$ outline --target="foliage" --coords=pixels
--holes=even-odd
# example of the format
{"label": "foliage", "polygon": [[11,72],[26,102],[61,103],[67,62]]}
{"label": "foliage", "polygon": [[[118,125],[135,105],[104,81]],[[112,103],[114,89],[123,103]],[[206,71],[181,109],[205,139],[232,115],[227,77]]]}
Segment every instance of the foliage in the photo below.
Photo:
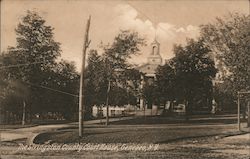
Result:
{"label": "foliage", "polygon": [[195,41],[191,39],[187,41],[187,46],[176,45],[174,48],[175,57],[163,66],[158,68],[156,73],[157,79],[157,87],[161,97],[165,100],[175,100],[181,102],[187,103],[187,110],[198,109],[202,106],[212,106],[206,101],[211,100],[212,94],[212,79],[215,77],[216,71],[215,65],[213,60],[210,56],[210,52],[209,48],[204,45],[204,39],[199,39]]}
{"label": "foliage", "polygon": [[[74,113],[77,113],[78,105],[78,98],[77,96],[79,88],[79,78],[80,78],[77,72],[76,71],[75,64],[64,60],[60,60],[55,67],[48,72],[46,72],[44,76],[45,76],[47,80],[42,83],[43,88],[38,86],[40,94],[40,98],[43,99],[42,104],[37,103],[40,109],[36,109],[38,113],[43,112],[49,112],[47,111],[54,112],[60,112],[66,119],[70,119],[73,117]],[[44,86],[48,88],[52,88],[50,89],[44,89]]]}
{"label": "foliage", "polygon": [[[91,50],[89,54],[87,72],[86,77],[86,99],[87,105],[91,106],[95,104],[99,105],[102,104],[106,104],[107,96],[109,96],[109,105],[122,105],[132,103],[136,104],[136,100],[135,96],[138,95],[138,89],[139,85],[140,75],[139,71],[133,68],[127,61],[132,55],[136,55],[140,50],[140,46],[144,45],[144,38],[139,37],[138,33],[134,32],[126,31],[121,31],[115,38],[112,45],[107,45],[103,47],[103,54],[99,56],[96,50]],[[109,80],[111,84],[110,91],[108,94],[108,86]]]}
{"label": "foliage", "polygon": [[201,32],[202,36],[205,40],[206,44],[210,47],[215,54],[217,61],[221,64],[220,71],[225,73],[222,73],[222,80],[227,80],[230,84],[225,89],[229,92],[233,93],[235,96],[237,91],[244,90],[249,90],[250,88],[250,38],[250,15],[243,15],[235,13],[232,13],[223,19],[221,18],[217,18],[216,22],[212,24],[206,24],[201,27]]}
{"label": "foliage", "polygon": [[85,82],[85,87],[86,91],[85,92],[86,102],[87,107],[90,107],[96,104],[96,105],[100,105],[105,103],[106,99],[107,83],[108,85],[106,69],[103,61],[102,56],[98,55],[97,51],[95,50],[90,50],[88,58],[88,65],[86,69]]}
{"label": "foliage", "polygon": [[174,91],[176,78],[175,74],[175,70],[173,65],[173,61],[171,60],[169,60],[165,65],[161,66],[158,67],[156,71],[156,89],[159,94],[159,99],[161,103],[166,103],[166,101],[173,101],[175,98],[175,93]]}
{"label": "foliage", "polygon": [[16,29],[17,41],[17,45],[14,47],[9,47],[0,57],[0,65],[2,66],[0,70],[1,75],[0,79],[1,85],[1,107],[3,111],[10,111],[15,114],[20,115],[22,112],[22,101],[26,101],[27,105],[26,111],[28,112],[30,117],[31,116],[36,113],[49,112],[61,112],[65,117],[69,119],[70,110],[76,101],[74,97],[58,92],[68,92],[72,94],[77,94],[76,83],[78,79],[74,64],[64,61],[57,62],[56,60],[60,55],[60,44],[54,41],[53,34],[53,28],[46,25],[45,20],[35,12],[27,11],[27,14],[21,20]]}
{"label": "foliage", "polygon": [[237,109],[237,105],[236,101],[231,93],[231,91],[228,91],[227,88],[230,87],[231,83],[230,81],[226,80],[222,83],[216,84],[214,88],[214,98],[217,103],[218,107],[218,109],[221,109],[223,111],[232,111]]}
{"label": "foliage", "polygon": [[142,95],[142,96],[146,102],[149,109],[152,108],[153,103],[154,104],[158,104],[158,100],[157,100],[158,98],[156,88],[157,88],[155,84],[149,80],[153,80],[151,79],[145,79],[145,83],[143,84]]}

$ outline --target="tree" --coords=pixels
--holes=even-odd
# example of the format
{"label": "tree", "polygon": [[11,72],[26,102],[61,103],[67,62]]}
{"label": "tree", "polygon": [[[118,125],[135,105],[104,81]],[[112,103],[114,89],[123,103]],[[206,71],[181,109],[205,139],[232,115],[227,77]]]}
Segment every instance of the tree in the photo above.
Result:
{"label": "tree", "polygon": [[[128,60],[133,55],[137,55],[140,50],[140,46],[146,45],[145,44],[145,42],[143,38],[141,38],[137,32],[123,31],[122,31],[115,37],[114,41],[111,46],[108,46],[104,47],[104,51],[103,60],[105,64],[106,68],[107,76],[108,84],[109,82],[107,89],[107,101],[109,97],[109,93],[115,90],[120,90],[116,88],[120,87],[124,89],[127,89],[127,84],[128,78],[126,72],[128,73],[128,71],[131,67],[131,65],[129,65]],[[121,92],[127,92],[125,91],[119,91],[119,95],[122,96]],[[113,97],[111,96],[110,96],[111,99]],[[117,89],[112,89],[115,88]],[[117,103],[119,102],[114,102]]]}
{"label": "tree", "polygon": [[[165,106],[167,101],[171,101],[172,102],[176,99],[175,96],[175,90],[174,92],[176,78],[173,60],[170,59],[166,64],[162,66],[158,66],[158,67],[156,71],[156,92],[158,92],[156,98],[158,98],[159,102],[163,104]],[[164,106],[164,113],[166,111]]]}
{"label": "tree", "polygon": [[222,83],[215,84],[214,89],[214,98],[217,104],[219,109],[221,109],[221,111],[237,111],[237,104],[233,95],[231,91],[228,90],[229,87],[230,89],[231,82],[227,80],[223,80],[225,81]]}
{"label": "tree", "polygon": [[105,71],[105,67],[102,56],[98,55],[97,51],[95,50],[91,50],[89,51],[88,60],[88,65],[86,69],[85,82],[85,86],[84,88],[86,89],[85,94],[86,113],[85,116],[86,117],[91,114],[91,109],[93,105],[100,105],[105,104],[106,98],[107,82],[107,74]]}
{"label": "tree", "polygon": [[[222,74],[222,80],[225,82],[220,85],[228,86],[223,88],[225,89],[219,91],[233,95],[236,100],[238,90],[239,91],[250,91],[250,40],[249,36],[250,32],[250,15],[245,15],[236,13],[232,13],[223,19],[218,17],[216,22],[212,24],[203,25],[201,29],[202,36],[203,36],[206,42],[212,49],[215,54],[215,56],[218,61],[222,66],[220,70],[222,72],[227,72]],[[249,112],[248,116],[250,116],[250,110]],[[247,107],[245,105],[245,110]],[[248,124],[250,125],[250,121]]]}
{"label": "tree", "polygon": [[216,74],[217,70],[216,70],[214,61],[211,56],[211,52],[209,48],[204,44],[204,39],[199,39],[195,41],[191,39],[187,41],[187,45],[184,47],[180,46],[175,46],[174,50],[175,56],[173,60],[174,62],[176,77],[175,90],[177,99],[182,100],[186,103],[187,107],[186,106],[187,113],[192,113],[192,109],[198,109],[205,105],[211,110],[212,86],[212,81]]}
{"label": "tree", "polygon": [[[34,63],[39,62],[34,65],[29,65],[19,68],[19,72],[21,73],[21,80],[25,83],[29,85],[30,84],[40,85],[44,84],[48,80],[46,75],[46,71],[52,68],[56,63],[55,61],[58,56],[60,56],[60,52],[59,43],[55,42],[53,38],[53,28],[45,25],[45,20],[41,17],[35,12],[27,11],[27,15],[23,17],[21,22],[18,25],[16,29],[17,39],[17,46],[14,48],[17,50],[17,54],[19,54],[21,64],[22,63]],[[33,105],[33,111],[36,111],[36,108],[41,107],[39,98],[41,95],[38,88],[29,86],[31,93],[29,106]]]}
{"label": "tree", "polygon": [[[19,72],[21,73],[21,80],[25,83],[29,85],[41,85],[45,83],[47,79],[46,72],[48,70],[55,66],[56,62],[55,63],[56,58],[60,56],[60,52],[59,43],[55,42],[53,38],[53,28],[45,25],[45,20],[41,17],[35,12],[27,11],[27,15],[23,17],[21,22],[18,25],[16,29],[17,39],[17,46],[14,48],[17,50],[17,54],[19,54],[21,64],[22,63],[34,63],[39,62],[34,65],[29,65],[19,68]],[[38,98],[42,96],[41,95],[38,87],[30,87],[31,94],[29,101],[30,110],[32,104],[34,112],[37,108],[41,107],[40,103],[41,99]]]}
{"label": "tree", "polygon": [[[132,55],[136,55],[140,50],[140,46],[144,45],[145,41],[135,32],[125,31],[121,31],[115,38],[113,43],[110,45],[103,46],[103,51],[102,55],[98,55],[97,51],[91,50],[89,55],[86,79],[87,83],[87,98],[90,99],[89,102],[90,105],[97,104],[118,105],[122,105],[127,104],[131,102],[135,103],[135,98],[132,97],[135,95],[135,91],[138,91],[137,88],[139,86],[138,81],[140,78],[140,73],[133,68],[128,62],[128,60]],[[129,99],[133,99],[132,101]]]}
{"label": "tree", "polygon": [[[40,89],[41,97],[45,103],[44,103],[39,112],[43,111],[58,112],[62,113],[62,114],[65,118],[69,120],[73,119],[74,115],[74,113],[78,113],[78,96],[77,96],[79,88],[79,78],[80,78],[77,72],[76,73],[76,68],[74,63],[63,60],[59,61],[56,66],[48,72],[46,74],[48,81],[42,85],[52,89],[56,90],[58,91],[55,91],[44,89]],[[63,92],[62,93],[58,92],[59,91]]]}
{"label": "tree", "polygon": [[187,41],[187,46],[175,45],[174,48],[175,57],[163,66],[158,68],[156,74],[157,80],[156,85],[157,83],[158,92],[160,92],[160,96],[164,101],[169,100],[175,100],[181,103],[185,103],[187,115],[192,113],[193,109],[198,110],[205,106],[209,107],[211,110],[212,88],[212,80],[215,76],[217,69],[216,71],[215,65],[213,60],[210,56],[210,49],[204,45],[204,39],[199,39],[196,41],[191,39]]}
{"label": "tree", "polygon": [[123,77],[125,77],[124,80],[125,81],[126,81],[124,86],[122,87],[125,88],[126,88],[126,94],[127,104],[131,104],[136,105],[137,103],[137,99],[140,95],[140,90],[141,78],[142,74],[138,69],[134,68],[129,68],[125,70],[124,73]]}
{"label": "tree", "polygon": [[[16,64],[19,59],[19,57],[14,49],[14,48],[9,47],[8,50],[10,52],[1,54],[0,59],[1,64],[0,67],[0,74],[1,74],[0,78],[1,96],[0,100],[1,110],[1,114],[3,118],[2,122],[10,122],[10,118],[12,118],[13,122],[22,115],[22,124],[25,124],[26,118],[26,99],[27,101],[29,95],[29,91],[26,86],[19,78],[21,78],[21,74],[17,68],[16,69]],[[22,105],[24,107],[19,107]],[[5,121],[4,120],[5,117]]]}
{"label": "tree", "polygon": [[204,39],[206,43],[211,49],[215,55],[216,60],[223,66],[219,67],[221,72],[226,72],[221,75],[223,75],[222,80],[226,80],[231,83],[226,89],[227,90],[235,95],[236,97],[237,91],[244,90],[250,90],[250,40],[249,36],[250,32],[250,15],[243,15],[235,13],[230,13],[227,17],[223,18],[217,18],[215,23],[206,24],[201,27],[201,35]]}
{"label": "tree", "polygon": [[[42,101],[47,98],[46,91],[41,91],[42,89],[38,86],[46,85],[51,82],[51,76],[52,69],[56,66],[56,58],[60,56],[60,44],[54,41],[53,34],[53,28],[45,24],[45,20],[41,17],[35,12],[27,11],[27,14],[22,19],[15,30],[17,35],[17,45],[14,47],[9,47],[6,52],[3,53],[1,60],[1,65],[3,66],[0,71],[1,71],[1,75],[5,75],[0,79],[5,85],[4,93],[5,99],[4,97],[5,102],[9,97],[13,96],[13,93],[18,93],[12,87],[13,83],[18,83],[17,87],[18,85],[26,88],[29,95],[24,93],[18,98],[14,98],[18,101],[23,101],[17,103],[23,103],[23,106],[25,106],[31,117],[31,109],[32,107],[33,114],[40,111],[44,105]],[[9,106],[10,104],[4,103]]]}
{"label": "tree", "polygon": [[142,96],[147,103],[148,108],[152,108],[153,103],[154,104],[158,104],[157,101],[157,94],[156,87],[155,83],[151,82],[145,82],[145,84],[143,86],[142,92]]}

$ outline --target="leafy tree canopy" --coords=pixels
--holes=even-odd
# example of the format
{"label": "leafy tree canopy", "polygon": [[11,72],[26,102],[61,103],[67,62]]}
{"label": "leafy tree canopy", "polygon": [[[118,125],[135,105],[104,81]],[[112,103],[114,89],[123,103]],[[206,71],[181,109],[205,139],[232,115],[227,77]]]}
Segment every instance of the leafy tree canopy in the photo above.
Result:
{"label": "leafy tree canopy", "polygon": [[[174,48],[175,57],[171,59],[163,66],[158,67],[156,72],[157,82],[156,81],[158,92],[160,92],[160,97],[165,100],[175,100],[187,103],[190,108],[195,106],[195,107],[203,105],[210,105],[204,101],[212,97],[212,80],[215,76],[217,69],[216,71],[215,65],[210,53],[210,49],[204,44],[204,40],[201,38],[196,41],[191,39],[187,41],[187,46],[175,45]],[[204,103],[200,103],[203,101]]]}
{"label": "leafy tree canopy", "polygon": [[231,83],[224,91],[229,91],[235,94],[237,91],[244,90],[249,90],[250,88],[250,28],[250,15],[244,15],[236,13],[230,13],[227,17],[223,18],[217,18],[215,23],[206,24],[201,27],[201,34],[207,44],[215,54],[222,77],[222,80],[226,80]]}
{"label": "leafy tree canopy", "polygon": [[[76,103],[74,97],[72,97],[59,92],[70,92],[67,94],[76,94],[76,81],[78,80],[78,76],[74,64],[66,61],[61,61],[57,62],[58,57],[60,57],[61,50],[60,49],[60,44],[54,40],[53,27],[46,25],[46,21],[35,12],[31,11],[27,11],[27,13],[20,21],[15,30],[17,37],[17,42],[15,47],[10,47],[0,55],[0,68],[1,77],[0,75],[1,91],[1,105],[16,114],[20,113],[22,109],[21,102],[26,100],[28,112],[36,113],[36,112],[40,113],[43,111],[67,111]],[[13,104],[16,108],[9,109]],[[63,114],[70,114],[67,112]]]}
{"label": "leafy tree canopy", "polygon": [[139,85],[138,82],[140,78],[140,74],[138,70],[134,69],[128,62],[128,59],[131,58],[131,55],[135,55],[139,53],[141,46],[145,45],[145,40],[139,36],[137,32],[126,31],[122,31],[114,38],[114,42],[110,45],[103,46],[103,53],[99,56],[96,50],[91,50],[89,54],[87,71],[86,78],[87,83],[86,86],[87,97],[90,105],[97,104],[105,104],[106,102],[107,92],[110,81],[111,85],[109,95],[110,99],[108,104],[115,105],[121,105],[128,104],[128,101],[133,98],[133,103],[135,103],[134,96],[137,95]]}

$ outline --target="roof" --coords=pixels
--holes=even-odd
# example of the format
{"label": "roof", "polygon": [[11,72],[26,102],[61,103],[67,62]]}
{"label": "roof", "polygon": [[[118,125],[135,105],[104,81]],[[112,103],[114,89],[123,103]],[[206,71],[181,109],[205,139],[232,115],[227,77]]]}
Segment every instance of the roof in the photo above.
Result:
{"label": "roof", "polygon": [[153,42],[150,44],[160,44],[156,39],[156,37]]}
{"label": "roof", "polygon": [[150,74],[155,74],[155,72],[157,68],[159,65],[155,64],[151,64],[147,63],[148,64],[144,64],[138,67],[137,69],[141,72],[147,74],[145,75]]}

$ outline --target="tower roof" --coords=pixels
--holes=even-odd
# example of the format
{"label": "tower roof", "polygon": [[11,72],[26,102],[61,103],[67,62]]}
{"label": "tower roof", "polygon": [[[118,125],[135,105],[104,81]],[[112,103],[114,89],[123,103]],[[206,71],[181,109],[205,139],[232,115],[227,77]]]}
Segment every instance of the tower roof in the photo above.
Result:
{"label": "tower roof", "polygon": [[159,45],[160,44],[156,39],[155,37],[154,40],[151,44],[153,45],[154,44],[158,44]]}
{"label": "tower roof", "polygon": [[153,42],[151,44],[151,52],[149,56],[147,57],[147,61],[148,60],[146,64],[142,65],[139,67],[138,68],[140,71],[141,72],[145,73],[147,77],[148,76],[152,76],[155,75],[155,72],[158,66],[161,65],[162,65],[162,58],[160,54],[160,44],[156,39],[156,37]]}

